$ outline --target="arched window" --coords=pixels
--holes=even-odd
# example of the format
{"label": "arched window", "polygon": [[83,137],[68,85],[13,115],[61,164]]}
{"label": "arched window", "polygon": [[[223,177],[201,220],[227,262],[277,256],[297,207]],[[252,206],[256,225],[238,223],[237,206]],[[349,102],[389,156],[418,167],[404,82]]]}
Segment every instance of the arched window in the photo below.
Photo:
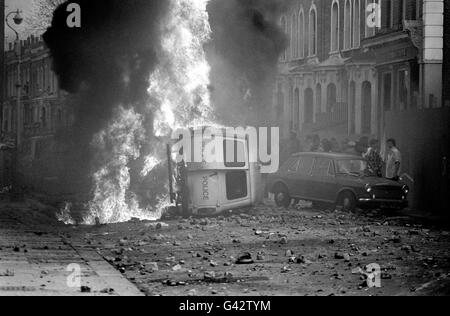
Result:
{"label": "arched window", "polygon": [[298,25],[299,29],[298,34],[298,48],[299,54],[297,55],[301,58],[305,57],[304,56],[305,48],[305,22],[303,8],[300,11],[299,16],[299,20]]}
{"label": "arched window", "polygon": [[291,53],[293,58],[297,58],[298,56],[298,19],[296,13],[294,13],[292,17],[292,21],[291,42]]}
{"label": "arched window", "polygon": [[352,0],[345,0],[344,17],[344,49],[348,49],[352,48],[352,44],[353,40],[352,35],[353,37],[353,23],[352,4]]}
{"label": "arched window", "polygon": [[314,57],[317,53],[317,10],[315,6],[316,5],[312,5],[309,15],[309,55]]}
{"label": "arched window", "polygon": [[337,89],[335,84],[334,83],[330,83],[327,88],[327,112],[331,113],[332,112],[333,112],[336,106],[337,100]]}
{"label": "arched window", "polygon": [[339,22],[340,24],[339,17],[339,2],[336,0],[334,0],[332,4],[331,11],[331,52],[337,52],[339,49]]}
{"label": "arched window", "polygon": [[[286,17],[282,16],[280,20],[280,26],[283,31],[286,35],[288,34],[287,29],[287,22]],[[287,50],[284,50],[281,56],[281,60],[284,61],[286,61],[287,57]]]}
{"label": "arched window", "polygon": [[300,95],[299,90],[300,89],[296,88],[294,94],[294,98],[293,117],[293,126],[294,124],[293,128],[294,130],[298,130],[300,126],[299,127],[300,115]]}
{"label": "arched window", "polygon": [[320,83],[319,82],[316,86],[316,113],[321,113],[322,111],[322,88]]}
{"label": "arched window", "polygon": [[309,88],[307,88],[304,93],[304,122],[307,123],[313,123],[314,121],[314,94],[313,89]]}
{"label": "arched window", "polygon": [[360,44],[360,39],[361,35],[360,31],[361,19],[360,21],[361,11],[360,0],[353,0],[353,34],[354,32],[353,39],[353,47],[355,48],[359,48]]}

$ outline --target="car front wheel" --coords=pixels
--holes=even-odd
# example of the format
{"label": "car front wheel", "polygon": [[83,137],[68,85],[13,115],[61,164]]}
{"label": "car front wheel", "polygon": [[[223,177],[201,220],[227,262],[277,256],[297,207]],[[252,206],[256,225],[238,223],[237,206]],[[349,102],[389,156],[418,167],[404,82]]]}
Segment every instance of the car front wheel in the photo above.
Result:
{"label": "car front wheel", "polygon": [[279,186],[274,190],[275,200],[277,206],[280,207],[288,208],[289,207],[291,203],[291,199],[288,190],[283,186]]}
{"label": "car front wheel", "polygon": [[337,206],[341,208],[345,211],[353,211],[356,209],[357,205],[356,197],[355,196],[352,192],[347,191],[340,194],[337,202]]}

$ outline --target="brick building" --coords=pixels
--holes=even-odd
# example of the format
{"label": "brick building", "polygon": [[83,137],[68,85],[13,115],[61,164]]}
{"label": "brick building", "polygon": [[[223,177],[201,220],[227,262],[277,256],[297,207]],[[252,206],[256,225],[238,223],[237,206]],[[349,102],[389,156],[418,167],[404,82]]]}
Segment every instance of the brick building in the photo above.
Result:
{"label": "brick building", "polygon": [[449,22],[444,26],[444,16],[448,21],[450,2],[439,0],[292,0],[287,10],[276,18],[289,39],[289,46],[280,59],[278,78],[274,92],[273,120],[281,126],[285,138],[294,130],[303,139],[308,135],[317,134],[321,137],[358,140],[362,137],[375,138],[382,140],[392,137],[397,138],[404,157],[403,172],[413,188],[412,204],[424,208],[432,205],[442,210],[449,201],[450,177],[449,107],[450,103],[449,68],[449,52],[449,40],[444,44],[444,35],[449,38]]}
{"label": "brick building", "polygon": [[[5,79],[4,89],[5,99],[2,105],[2,115],[1,126],[3,143],[14,144],[18,125],[20,123],[19,170],[23,184],[29,187],[55,191],[58,187],[58,179],[64,167],[59,154],[65,150],[54,140],[58,132],[66,128],[71,124],[71,114],[67,105],[67,94],[59,89],[57,76],[51,69],[51,59],[48,50],[40,37],[32,36],[21,42],[21,62],[20,67],[21,79],[18,78],[18,61],[15,44],[10,43],[9,48],[5,53]],[[11,181],[11,163],[5,163],[2,180],[4,185]],[[17,103],[18,89],[21,89],[20,121],[18,124]],[[11,160],[5,154],[7,162]]]}

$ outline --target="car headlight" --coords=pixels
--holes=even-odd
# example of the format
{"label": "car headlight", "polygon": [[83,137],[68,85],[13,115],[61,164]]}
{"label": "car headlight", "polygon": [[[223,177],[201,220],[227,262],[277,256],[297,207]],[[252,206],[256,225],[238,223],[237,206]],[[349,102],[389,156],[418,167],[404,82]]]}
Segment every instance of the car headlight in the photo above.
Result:
{"label": "car headlight", "polygon": [[410,190],[408,186],[406,185],[404,185],[402,189],[403,191],[406,195],[409,194]]}
{"label": "car headlight", "polygon": [[366,184],[365,187],[365,189],[367,193],[371,193],[372,191],[372,187],[368,184]]}

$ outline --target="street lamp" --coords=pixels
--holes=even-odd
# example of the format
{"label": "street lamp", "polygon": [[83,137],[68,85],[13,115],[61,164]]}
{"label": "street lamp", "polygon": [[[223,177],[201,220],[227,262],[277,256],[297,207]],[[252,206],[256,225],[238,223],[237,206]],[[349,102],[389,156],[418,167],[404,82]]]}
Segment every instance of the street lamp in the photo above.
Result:
{"label": "street lamp", "polygon": [[15,154],[13,172],[13,192],[15,193],[16,197],[20,197],[18,185],[19,183],[18,178],[18,169],[19,149],[21,142],[21,90],[22,86],[21,79],[21,53],[22,55],[20,37],[18,31],[11,25],[9,21],[10,17],[14,15],[13,19],[15,26],[22,25],[23,19],[20,9],[15,11],[11,12],[6,15],[6,23],[9,28],[15,33],[16,37],[16,43],[17,65],[17,76],[18,80],[16,84],[17,92],[16,120],[16,129],[15,150]]}

